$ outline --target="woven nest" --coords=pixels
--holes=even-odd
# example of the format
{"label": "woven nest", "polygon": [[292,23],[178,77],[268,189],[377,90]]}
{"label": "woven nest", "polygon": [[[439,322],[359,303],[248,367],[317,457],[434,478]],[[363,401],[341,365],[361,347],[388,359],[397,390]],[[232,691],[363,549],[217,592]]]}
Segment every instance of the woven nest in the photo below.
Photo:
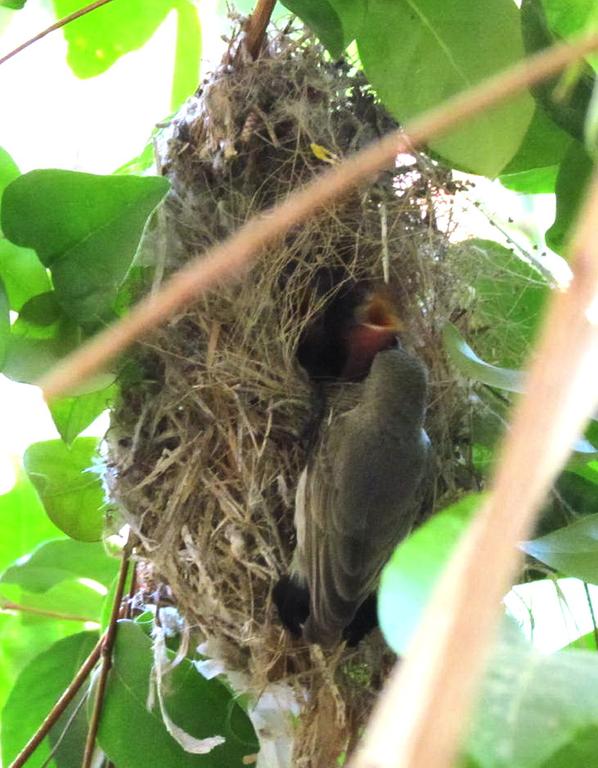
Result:
{"label": "woven nest", "polygon": [[[460,440],[468,400],[448,370],[439,331],[455,309],[461,289],[460,266],[449,257],[447,230],[438,226],[438,209],[445,215],[454,187],[449,174],[423,155],[413,154],[402,167],[380,175],[296,229],[261,255],[253,268],[236,283],[221,286],[161,328],[135,354],[136,377],[123,387],[109,434],[111,489],[139,543],[138,554],[150,566],[155,581],[166,584],[189,627],[214,643],[229,667],[248,672],[256,693],[277,680],[295,688],[303,707],[295,741],[295,765],[331,765],[341,752],[350,748],[393,660],[376,631],[354,649],[339,648],[329,654],[288,637],[270,600],[273,586],[288,568],[294,545],[294,493],[299,473],[305,465],[310,432],[317,428],[314,370],[306,340],[324,327],[331,313],[360,300],[373,287],[382,287],[405,324],[403,342],[424,360],[430,372],[431,393],[426,426],[436,453],[432,507],[457,497],[464,484]],[[347,64],[331,63],[315,40],[282,33],[272,35],[258,61],[248,60],[237,35],[223,63],[173,121],[162,159],[162,172],[172,180],[172,191],[144,250],[156,261],[156,279],[224,238],[259,211],[283,199],[326,166],[358,150],[394,126],[365,83]]]}

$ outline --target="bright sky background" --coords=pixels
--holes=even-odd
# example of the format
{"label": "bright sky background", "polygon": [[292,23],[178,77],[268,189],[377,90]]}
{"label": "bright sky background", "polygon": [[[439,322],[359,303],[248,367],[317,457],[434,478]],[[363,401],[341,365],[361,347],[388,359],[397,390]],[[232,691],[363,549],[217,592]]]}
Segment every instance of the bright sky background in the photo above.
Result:
{"label": "bright sky background", "polygon": [[[102,76],[84,81],[75,77],[66,63],[66,46],[61,32],[53,33],[0,68],[0,102],[4,116],[0,123],[0,145],[10,153],[24,173],[34,168],[53,167],[108,174],[141,152],[155,124],[169,114],[176,18],[172,13],[142,50],[124,56]],[[462,233],[500,240],[500,229],[507,232],[526,249],[541,241],[541,233],[554,217],[554,196],[537,196],[533,201],[505,190],[496,182],[481,180],[474,196],[483,198],[484,207],[499,229],[473,206],[469,198],[462,198]],[[508,597],[509,609],[525,624],[529,619],[525,605],[533,606],[535,626],[532,638],[538,647],[550,651],[591,630],[591,620],[581,582],[570,579],[561,581],[569,609],[563,607],[552,584],[522,586]],[[37,388],[16,384],[0,376],[0,494],[9,490],[23,450],[32,442],[59,437]],[[0,8],[0,55],[55,21],[46,0],[29,0],[24,11],[14,13]],[[217,0],[202,0],[203,45],[202,68],[205,72],[218,59],[222,46],[223,23],[214,12]],[[85,433],[102,435],[107,428],[107,419],[104,415]],[[517,220],[516,230],[506,221],[510,217]]]}

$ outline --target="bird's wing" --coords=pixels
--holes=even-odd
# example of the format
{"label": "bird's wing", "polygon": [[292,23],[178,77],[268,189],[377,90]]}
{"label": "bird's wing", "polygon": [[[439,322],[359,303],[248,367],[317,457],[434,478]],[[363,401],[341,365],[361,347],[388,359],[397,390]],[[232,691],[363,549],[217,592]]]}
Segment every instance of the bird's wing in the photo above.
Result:
{"label": "bird's wing", "polygon": [[329,638],[331,643],[352,619],[359,605],[375,587],[380,571],[398,542],[409,533],[416,511],[413,507],[413,490],[420,480],[424,449],[412,435],[387,437],[380,429],[380,424],[366,421],[357,407],[336,420],[327,431],[306,473],[303,502],[304,506],[303,557],[305,574],[310,592],[309,639],[319,640]]}

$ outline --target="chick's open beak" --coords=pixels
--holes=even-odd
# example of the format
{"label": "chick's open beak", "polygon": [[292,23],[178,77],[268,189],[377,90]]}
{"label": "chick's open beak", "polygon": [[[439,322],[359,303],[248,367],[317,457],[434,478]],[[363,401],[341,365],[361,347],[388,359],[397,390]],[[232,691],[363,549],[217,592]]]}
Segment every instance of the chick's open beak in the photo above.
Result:
{"label": "chick's open beak", "polygon": [[391,304],[385,297],[378,294],[374,294],[358,307],[355,313],[355,323],[351,325],[346,334],[347,358],[341,373],[341,379],[348,380],[359,380],[367,376],[373,360],[377,353],[392,346],[396,343],[397,334],[403,329],[403,325]]}

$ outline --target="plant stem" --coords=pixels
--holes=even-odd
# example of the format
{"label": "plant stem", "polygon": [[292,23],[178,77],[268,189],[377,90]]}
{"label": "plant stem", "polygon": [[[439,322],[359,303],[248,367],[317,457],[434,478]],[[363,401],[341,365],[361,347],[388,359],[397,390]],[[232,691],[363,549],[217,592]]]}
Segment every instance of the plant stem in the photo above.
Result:
{"label": "plant stem", "polygon": [[225,241],[200,254],[166,281],[160,290],[144,298],[121,319],[61,360],[59,364],[38,382],[48,400],[64,394],[96,371],[172,314],[224,280],[238,280],[265,247],[361,182],[391,165],[399,152],[411,150],[459,125],[558,72],[572,62],[598,48],[598,33],[592,33],[570,44],[560,43],[469,89],[427,112],[400,131],[393,132],[316,178],[293,193],[280,204],[251,219]]}
{"label": "plant stem", "polygon": [[248,52],[253,59],[257,58],[260,52],[264,39],[266,29],[277,0],[257,0],[255,8],[249,20],[245,34],[245,45]]}
{"label": "plant stem", "polygon": [[127,597],[125,612],[125,617],[130,620],[132,613],[132,602],[138,587],[137,580],[137,561],[133,562],[130,585]]}
{"label": "plant stem", "polygon": [[21,768],[26,762],[56,723],[79,690],[94,667],[100,657],[103,641],[102,637],[89,655],[70,684],[60,697],[35,733],[8,768]]}
{"label": "plant stem", "polygon": [[0,612],[7,611],[16,611],[56,619],[70,621],[98,623],[96,618],[86,617],[69,614],[46,610],[41,608],[19,604],[11,601],[6,601],[0,600]]}
{"label": "plant stem", "polygon": [[550,298],[542,330],[528,364],[526,392],[518,401],[505,434],[487,499],[461,540],[427,604],[402,666],[394,669],[376,705],[360,746],[347,768],[447,768],[453,764],[503,612],[501,601],[520,565],[519,542],[528,538],[542,502],[569,454],[571,445],[597,407],[598,395],[595,384],[598,353],[598,171],[594,171],[570,248],[573,278],[566,290],[555,291]]}
{"label": "plant stem", "polygon": [[112,1],[113,0],[96,0],[96,1],[64,17],[36,35],[18,46],[7,54],[0,58],[0,65],[1,65],[28,47],[49,34],[65,26],[74,20],[83,16]]}
{"label": "plant stem", "polygon": [[594,610],[591,596],[588,583],[584,581],[584,589],[589,610],[592,621],[594,637],[595,645],[598,651],[598,627],[596,622],[596,618]]}
{"label": "plant stem", "polygon": [[105,635],[101,644],[101,653],[102,663],[99,675],[93,710],[87,736],[82,764],[82,768],[90,768],[92,761],[101,714],[111,662],[112,651],[116,634],[117,623],[119,616],[128,570],[130,549],[128,544],[123,550],[120,570],[109,622]]}

